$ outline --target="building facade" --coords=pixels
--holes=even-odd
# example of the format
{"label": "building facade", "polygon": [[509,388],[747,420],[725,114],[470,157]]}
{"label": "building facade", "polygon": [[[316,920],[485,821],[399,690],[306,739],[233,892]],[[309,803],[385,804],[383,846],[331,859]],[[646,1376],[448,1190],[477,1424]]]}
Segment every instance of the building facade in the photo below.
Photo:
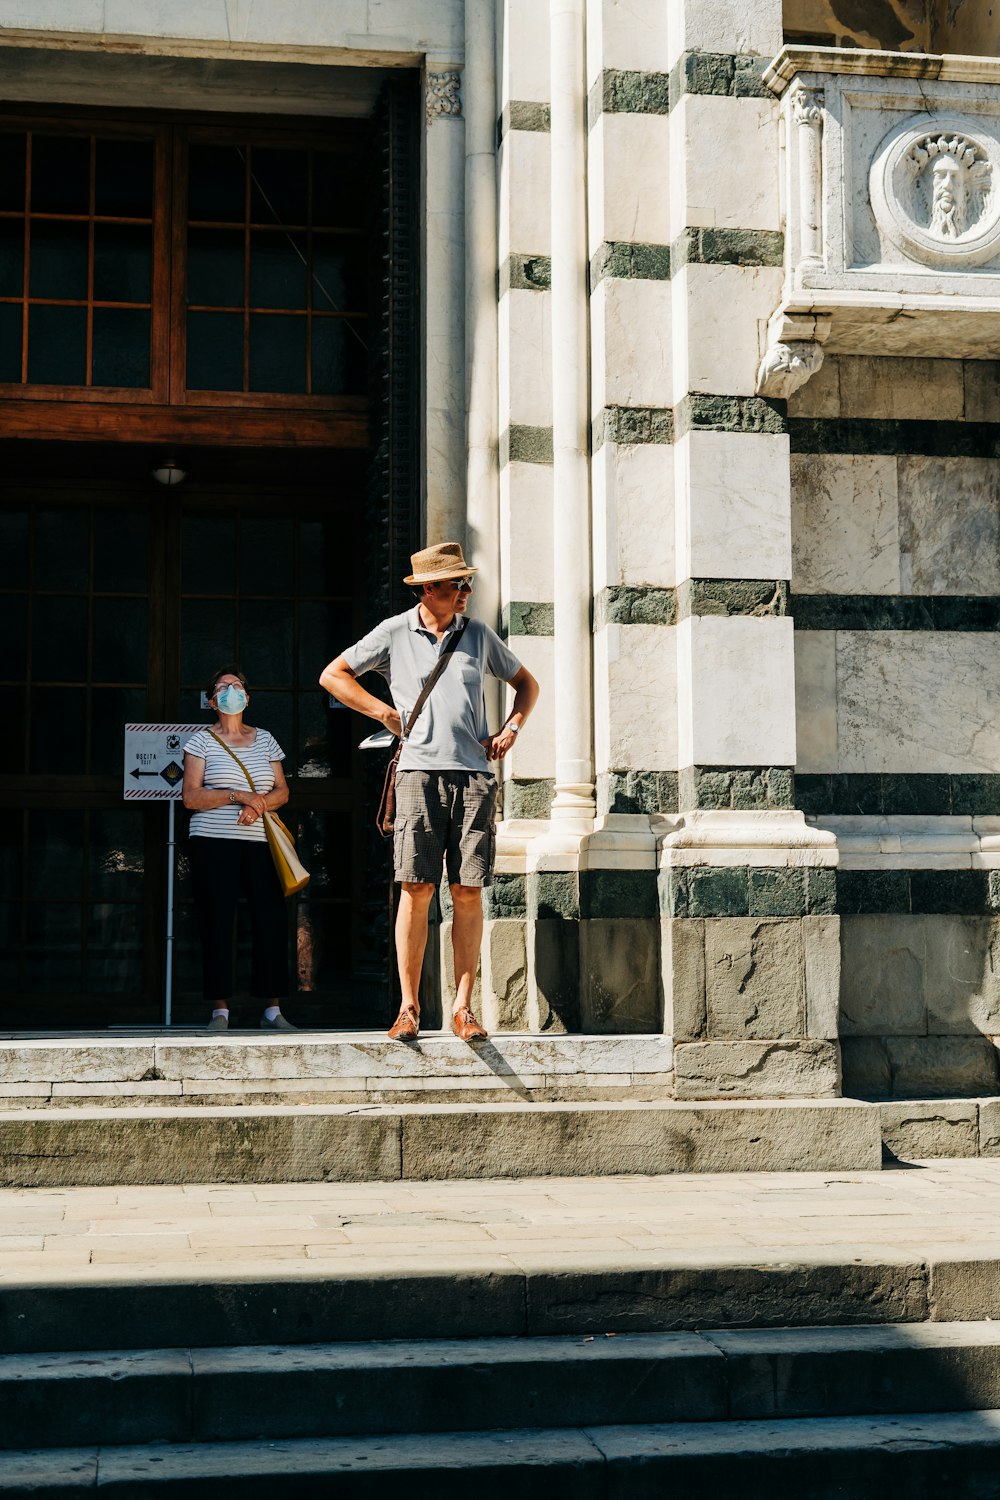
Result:
{"label": "building facade", "polygon": [[[302,1012],[331,1025],[379,1023],[388,1005],[388,899],[384,855],[369,832],[376,767],[353,749],[357,731],[312,689],[321,664],[379,614],[397,606],[407,552],[421,541],[459,537],[480,569],[475,606],[542,681],[543,699],[506,772],[497,880],[489,895],[479,1004],[491,1030],[669,1035],[678,1098],[992,1093],[999,1035],[1000,733],[994,726],[1000,557],[995,330],[1000,294],[1000,40],[962,5],[777,0],[345,0],[341,3],[0,0],[7,272],[0,307],[0,431],[8,474],[0,509],[10,537],[0,595],[21,653],[7,683],[5,980],[9,1014],[45,1026],[155,1017],[164,854],[162,809],[122,810],[114,738],[125,719],[197,717],[199,684],[236,652],[292,761],[293,804],[317,878],[295,916]],[[173,454],[189,477],[159,491],[148,471]],[[427,987],[446,964],[447,909]],[[180,1015],[190,943],[181,929]]]}

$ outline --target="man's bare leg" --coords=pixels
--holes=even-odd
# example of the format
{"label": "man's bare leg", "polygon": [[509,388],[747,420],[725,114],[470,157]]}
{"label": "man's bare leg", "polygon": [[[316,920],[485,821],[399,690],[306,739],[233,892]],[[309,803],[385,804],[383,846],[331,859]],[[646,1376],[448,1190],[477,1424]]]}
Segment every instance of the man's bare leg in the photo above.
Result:
{"label": "man's bare leg", "polygon": [[400,1016],[410,1011],[416,1020],[419,1016],[419,987],[428,932],[428,913],[435,886],[430,883],[402,883],[400,887],[395,928],[396,953],[401,992]]}
{"label": "man's bare leg", "polygon": [[[453,1006],[453,1016],[471,1008],[472,992],[478,968],[483,932],[482,889],[451,884],[450,889],[453,905],[452,941],[456,990]],[[486,1036],[485,1030],[477,1026],[475,1034]]]}

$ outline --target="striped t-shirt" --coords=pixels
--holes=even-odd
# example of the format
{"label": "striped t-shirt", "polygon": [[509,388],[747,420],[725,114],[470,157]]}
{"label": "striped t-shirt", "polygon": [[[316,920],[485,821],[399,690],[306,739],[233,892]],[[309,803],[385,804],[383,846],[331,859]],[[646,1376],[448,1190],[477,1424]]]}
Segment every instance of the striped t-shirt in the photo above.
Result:
{"label": "striped t-shirt", "polygon": [[[205,760],[204,786],[208,789],[250,791],[249,783],[238,765],[206,728],[196,732],[184,746],[184,753]],[[195,836],[266,841],[266,833],[263,818],[251,824],[239,825],[237,820],[243,805],[238,803],[193,813],[190,821],[189,834]],[[272,762],[284,760],[284,752],[269,731],[258,728],[252,745],[234,751],[250,773],[257,791],[263,794],[273,790],[275,780]]]}

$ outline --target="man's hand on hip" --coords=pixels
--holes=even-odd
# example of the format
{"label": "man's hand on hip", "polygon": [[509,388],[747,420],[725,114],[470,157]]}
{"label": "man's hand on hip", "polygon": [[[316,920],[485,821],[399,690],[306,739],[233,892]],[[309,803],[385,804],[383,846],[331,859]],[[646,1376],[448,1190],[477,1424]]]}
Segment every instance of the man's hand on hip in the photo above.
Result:
{"label": "man's hand on hip", "polygon": [[497,733],[487,737],[481,741],[489,761],[502,761],[506,755],[514,746],[517,736],[508,726]]}

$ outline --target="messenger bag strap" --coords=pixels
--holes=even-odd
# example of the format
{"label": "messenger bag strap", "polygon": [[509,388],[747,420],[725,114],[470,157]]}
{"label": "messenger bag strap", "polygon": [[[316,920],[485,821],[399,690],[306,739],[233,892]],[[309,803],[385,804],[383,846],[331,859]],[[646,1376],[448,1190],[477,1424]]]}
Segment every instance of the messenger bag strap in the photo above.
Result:
{"label": "messenger bag strap", "polygon": [[213,739],[233,758],[240,767],[244,774],[252,790],[255,794],[257,790],[250,772],[240,758],[219,736],[209,729],[208,732]]}
{"label": "messenger bag strap", "polygon": [[432,690],[448,665],[448,661],[465,629],[465,623],[461,627],[456,629],[449,640],[440,650],[439,658],[433,670],[423,685],[407,721],[405,730],[401,736],[403,741],[409,738],[414,725]]}

